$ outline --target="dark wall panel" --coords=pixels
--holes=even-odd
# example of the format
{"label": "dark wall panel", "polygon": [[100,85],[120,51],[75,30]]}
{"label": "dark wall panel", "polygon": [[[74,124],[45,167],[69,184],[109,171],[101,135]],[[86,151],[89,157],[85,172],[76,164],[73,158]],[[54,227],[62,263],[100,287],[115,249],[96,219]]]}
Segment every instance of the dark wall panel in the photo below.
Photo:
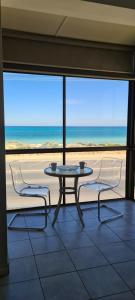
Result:
{"label": "dark wall panel", "polygon": [[19,34],[15,35],[3,34],[3,44],[4,62],[13,63],[18,63],[32,65],[38,65],[43,66],[65,68],[69,69],[88,70],[94,71],[113,72],[126,74],[133,75],[133,53],[132,49],[128,48],[116,47],[103,45],[96,43],[77,43],[73,41],[69,40],[62,40],[50,38],[39,38],[35,34],[35,38],[29,34],[24,34],[19,36]]}
{"label": "dark wall panel", "polygon": [[[5,167],[5,146],[4,127],[4,114],[3,87],[3,83],[2,54],[2,40],[1,23],[1,19],[0,21],[0,276],[6,275],[8,273],[7,254],[7,235],[6,216],[6,196]],[[1,3],[0,5],[0,13],[1,11]]]}

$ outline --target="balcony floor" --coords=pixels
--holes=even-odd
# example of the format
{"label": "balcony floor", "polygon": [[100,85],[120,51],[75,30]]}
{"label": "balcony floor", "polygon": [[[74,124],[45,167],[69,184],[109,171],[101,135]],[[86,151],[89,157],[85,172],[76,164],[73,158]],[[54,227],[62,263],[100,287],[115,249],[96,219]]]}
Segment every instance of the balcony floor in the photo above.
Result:
{"label": "balcony floor", "polygon": [[[25,300],[29,299],[36,300],[86,300],[93,299],[116,300],[135,300],[135,203],[131,201],[121,200],[109,202],[108,204],[124,213],[124,217],[101,225],[97,220],[97,213],[95,210],[84,212],[84,216],[85,228],[81,227],[76,210],[74,205],[61,208],[58,220],[54,228],[52,227],[51,223],[53,216],[53,208],[49,217],[47,229],[43,232],[26,232],[8,231],[8,245],[10,269],[10,273],[8,277],[0,278],[0,299],[5,300]],[[43,221],[42,217],[20,217],[17,221],[17,225],[41,225]],[[107,209],[103,209],[102,212],[103,217],[111,216]],[[91,206],[94,204],[91,203],[83,206]],[[11,217],[12,213],[8,215],[8,221]]]}

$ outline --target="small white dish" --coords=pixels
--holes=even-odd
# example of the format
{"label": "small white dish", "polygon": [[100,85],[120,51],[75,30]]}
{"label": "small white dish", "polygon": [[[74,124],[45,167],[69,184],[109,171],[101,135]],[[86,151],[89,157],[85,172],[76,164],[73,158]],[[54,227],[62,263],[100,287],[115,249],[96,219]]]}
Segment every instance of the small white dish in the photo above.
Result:
{"label": "small white dish", "polygon": [[77,170],[79,166],[75,165],[63,165],[61,166],[57,166],[57,169],[60,171],[69,171],[67,172],[72,171],[73,171]]}

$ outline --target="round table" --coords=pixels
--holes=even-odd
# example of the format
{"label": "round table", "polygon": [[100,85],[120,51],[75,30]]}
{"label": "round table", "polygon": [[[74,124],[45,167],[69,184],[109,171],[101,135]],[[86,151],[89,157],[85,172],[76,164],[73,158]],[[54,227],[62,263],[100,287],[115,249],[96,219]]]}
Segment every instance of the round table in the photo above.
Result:
{"label": "round table", "polygon": [[[61,204],[62,200],[62,195],[69,194],[74,194],[75,196],[75,202],[76,204],[79,217],[82,224],[84,227],[84,225],[82,217],[82,213],[79,205],[78,196],[77,189],[78,191],[78,181],[79,177],[82,177],[90,175],[94,172],[93,171],[92,169],[88,167],[84,167],[84,169],[80,169],[79,165],[75,170],[73,170],[73,166],[69,167],[68,166],[58,166],[56,169],[56,171],[53,171],[51,167],[46,168],[44,171],[44,173],[50,176],[57,177],[58,177],[59,181],[59,199],[57,207],[54,214],[53,225],[54,225],[57,219]],[[71,187],[67,187],[63,185],[63,178],[74,178],[74,186]],[[66,168],[66,167],[68,167],[68,171]],[[63,168],[58,168],[61,167]],[[65,167],[65,171],[64,168],[64,167]]]}

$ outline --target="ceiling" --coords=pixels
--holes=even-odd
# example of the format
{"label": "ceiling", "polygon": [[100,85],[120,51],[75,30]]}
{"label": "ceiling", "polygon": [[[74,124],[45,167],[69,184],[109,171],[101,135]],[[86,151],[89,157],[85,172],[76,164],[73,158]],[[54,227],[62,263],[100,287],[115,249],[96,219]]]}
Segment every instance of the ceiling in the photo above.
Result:
{"label": "ceiling", "polygon": [[[111,6],[110,2],[124,3],[123,5],[128,2],[130,4],[135,1],[128,0],[93,0],[89,1],[75,0],[28,0],[1,0],[2,4],[2,27],[4,28],[17,30],[48,35],[93,41],[131,45],[135,45],[135,9],[131,9],[123,7]],[[109,3],[109,5],[103,4],[100,2]],[[94,3],[99,2],[101,3]]]}
{"label": "ceiling", "polygon": [[104,4],[111,5],[115,6],[128,8],[135,9],[135,1],[133,0],[123,0],[125,1],[121,0],[81,0],[83,1],[94,2]]}

